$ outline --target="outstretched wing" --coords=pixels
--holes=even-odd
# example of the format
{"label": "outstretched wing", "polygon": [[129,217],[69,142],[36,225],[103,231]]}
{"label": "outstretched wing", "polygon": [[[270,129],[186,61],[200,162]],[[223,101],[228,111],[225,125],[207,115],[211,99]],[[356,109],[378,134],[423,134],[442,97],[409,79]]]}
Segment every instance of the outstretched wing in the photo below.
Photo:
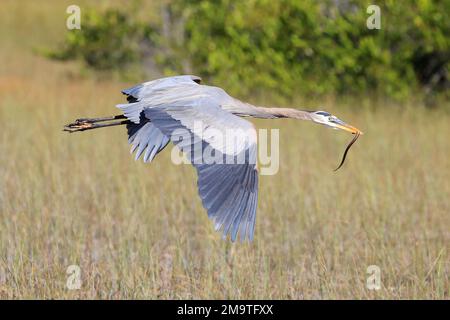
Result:
{"label": "outstretched wing", "polygon": [[222,230],[224,237],[230,234],[233,242],[240,235],[241,241],[246,239],[252,240],[254,232],[258,191],[258,176],[256,164],[256,131],[251,123],[221,109],[219,105],[211,99],[205,97],[197,100],[191,105],[162,105],[144,110],[145,116],[166,136],[186,154],[198,173],[198,189],[203,205],[206,209],[210,218],[214,221],[216,230]]}
{"label": "outstretched wing", "polygon": [[123,94],[127,95],[127,101],[130,103],[115,105],[120,109],[121,109],[126,117],[132,122],[138,124],[140,123],[142,111],[150,104],[155,95],[161,96],[161,93],[164,93],[171,89],[176,89],[188,86],[189,87],[196,86],[200,83],[201,79],[200,77],[189,75],[185,75],[181,76],[178,76],[163,78],[143,83],[121,91]]}
{"label": "outstretched wing", "polygon": [[130,153],[132,153],[136,151],[135,156],[135,160],[138,160],[143,154],[143,162],[151,162],[157,154],[163,150],[167,145],[170,141],[168,137],[163,134],[160,130],[149,121],[145,122],[141,120],[141,123],[137,124],[132,123],[127,125],[128,137],[129,137],[128,142],[132,145]]}
{"label": "outstretched wing", "polygon": [[170,140],[157,128],[143,116],[143,109],[150,104],[148,101],[157,92],[167,90],[168,88],[179,87],[183,85],[195,85],[200,83],[201,77],[190,75],[183,75],[158,79],[140,84],[122,91],[123,94],[127,95],[128,104],[120,104],[116,106],[122,110],[124,114],[132,123],[127,125],[129,142],[132,146],[131,153],[135,152],[135,160],[139,159],[142,154],[144,162],[151,162],[157,154],[163,150]]}
{"label": "outstretched wing", "polygon": [[123,94],[127,95],[128,102],[134,102],[139,101],[143,99],[151,97],[154,92],[161,89],[164,89],[171,86],[176,86],[182,84],[200,84],[201,78],[197,76],[191,75],[182,75],[180,76],[175,76],[162,78],[142,83],[127,89],[122,90]]}

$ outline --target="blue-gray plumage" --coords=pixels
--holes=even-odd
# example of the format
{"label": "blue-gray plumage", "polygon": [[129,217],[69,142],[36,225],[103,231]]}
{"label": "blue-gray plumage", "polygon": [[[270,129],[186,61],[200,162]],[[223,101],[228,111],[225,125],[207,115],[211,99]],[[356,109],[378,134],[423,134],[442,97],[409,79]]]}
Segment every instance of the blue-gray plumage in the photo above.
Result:
{"label": "blue-gray plumage", "polygon": [[148,121],[148,122],[137,124],[128,124],[129,143],[132,145],[131,152],[132,154],[136,150],[135,156],[135,160],[139,159],[145,149],[145,153],[143,157],[144,162],[151,162],[158,153],[169,143],[170,139],[165,135],[152,123]]}
{"label": "blue-gray plumage", "polygon": [[[129,103],[116,105],[124,113],[118,116],[90,119],[79,119],[65,127],[66,131],[74,132],[116,125],[127,125],[129,142],[132,146],[131,153],[135,152],[135,159],[142,157],[144,162],[151,162],[160,151],[171,141],[186,155],[197,171],[198,179],[198,191],[204,207],[213,221],[217,230],[221,230],[225,238],[228,234],[234,242],[237,238],[253,240],[258,194],[257,149],[256,131],[252,124],[240,117],[252,117],[269,119],[280,118],[291,118],[308,120],[334,128],[343,129],[359,135],[360,131],[326,112],[322,111],[311,112],[287,108],[267,108],[254,106],[231,97],[221,88],[201,85],[199,77],[187,75],[159,79],[147,82],[122,91],[126,95]],[[208,150],[215,161],[209,162],[199,150]],[[219,135],[223,137],[233,132],[233,143],[228,143],[227,139],[218,139]]]}

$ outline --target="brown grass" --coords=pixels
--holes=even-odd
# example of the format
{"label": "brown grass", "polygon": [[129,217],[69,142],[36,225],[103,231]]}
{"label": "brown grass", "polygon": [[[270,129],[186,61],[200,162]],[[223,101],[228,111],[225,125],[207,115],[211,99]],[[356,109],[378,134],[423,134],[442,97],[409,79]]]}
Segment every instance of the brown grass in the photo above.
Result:
{"label": "brown grass", "polygon": [[[345,134],[297,121],[257,122],[258,127],[281,128],[281,166],[278,175],[261,177],[259,207],[254,244],[227,243],[215,232],[197,196],[194,170],[189,166],[175,166],[170,161],[170,153],[167,149],[150,165],[132,161],[123,128],[114,128],[71,135],[61,132],[62,125],[80,116],[108,115],[116,112],[113,106],[123,100],[120,89],[129,85],[115,80],[97,82],[93,78],[76,76],[78,65],[53,63],[33,54],[31,49],[38,45],[54,45],[63,34],[66,4],[54,1],[46,3],[3,1],[0,19],[2,39],[0,85],[0,298],[291,298],[345,298],[406,298],[449,299],[450,166],[449,161],[450,140],[449,115],[439,111],[429,111],[417,106],[399,109],[387,107],[376,111],[351,109],[344,105],[332,105],[326,108],[366,132],[351,151],[346,165],[337,173],[332,172],[349,137]],[[82,288],[71,291],[66,288],[66,268],[73,264],[79,265],[82,273]],[[367,267],[374,264],[381,268],[382,288],[378,292],[366,289]]]}

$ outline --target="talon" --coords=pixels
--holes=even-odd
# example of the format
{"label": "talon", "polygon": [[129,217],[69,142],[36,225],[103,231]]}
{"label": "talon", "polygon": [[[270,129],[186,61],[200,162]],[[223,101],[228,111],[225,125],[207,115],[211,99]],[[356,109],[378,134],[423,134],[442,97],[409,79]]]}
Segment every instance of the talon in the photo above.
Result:
{"label": "talon", "polygon": [[64,131],[74,132],[77,131],[81,131],[86,130],[93,127],[93,123],[86,122],[81,119],[77,119],[74,123],[69,124],[64,127]]}

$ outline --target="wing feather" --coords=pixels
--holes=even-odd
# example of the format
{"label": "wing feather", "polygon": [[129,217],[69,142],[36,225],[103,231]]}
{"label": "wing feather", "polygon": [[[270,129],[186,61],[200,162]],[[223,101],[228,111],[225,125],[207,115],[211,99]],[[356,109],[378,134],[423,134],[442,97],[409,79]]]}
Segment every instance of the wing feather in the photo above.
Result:
{"label": "wing feather", "polygon": [[[222,229],[223,237],[230,235],[233,242],[240,235],[241,240],[253,239],[256,212],[258,185],[256,162],[256,133],[254,127],[249,122],[221,109],[215,102],[203,98],[194,105],[161,105],[143,110],[147,119],[184,152],[188,154],[189,159],[197,171],[198,179],[198,189],[203,205],[207,211],[209,217],[214,221],[216,230]],[[213,129],[226,136],[228,130],[242,130],[243,134],[238,137],[238,148],[231,148],[212,133],[206,135],[202,133],[209,129]],[[203,150],[210,147],[217,159],[226,160],[227,156],[232,159],[244,159],[243,163],[205,163],[204,157],[195,156],[193,150]],[[197,125],[196,121],[202,121],[201,126]],[[180,129],[187,133],[180,133]]]}
{"label": "wing feather", "polygon": [[165,148],[169,142],[169,138],[162,134],[160,130],[149,121],[148,122],[139,124],[131,124],[127,125],[128,133],[129,137],[128,142],[132,145],[131,150],[131,154],[136,150],[135,156],[135,160],[138,160],[145,151],[143,159],[144,162],[151,162],[157,154]]}

